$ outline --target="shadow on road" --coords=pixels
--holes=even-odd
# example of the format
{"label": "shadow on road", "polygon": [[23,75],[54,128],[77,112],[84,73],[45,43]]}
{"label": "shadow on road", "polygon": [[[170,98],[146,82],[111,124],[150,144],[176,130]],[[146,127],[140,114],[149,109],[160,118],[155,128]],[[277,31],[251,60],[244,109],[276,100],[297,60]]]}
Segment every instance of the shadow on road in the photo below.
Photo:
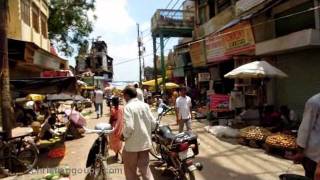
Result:
{"label": "shadow on road", "polygon": [[199,157],[198,158],[197,156],[196,161],[201,162],[204,166],[203,170],[198,175],[202,177],[197,177],[197,180],[201,180],[214,179],[216,178],[226,180],[236,179],[239,180],[258,180],[260,179],[254,176],[256,175],[245,174],[239,173],[227,168],[222,166],[222,165],[215,162],[207,158]]}

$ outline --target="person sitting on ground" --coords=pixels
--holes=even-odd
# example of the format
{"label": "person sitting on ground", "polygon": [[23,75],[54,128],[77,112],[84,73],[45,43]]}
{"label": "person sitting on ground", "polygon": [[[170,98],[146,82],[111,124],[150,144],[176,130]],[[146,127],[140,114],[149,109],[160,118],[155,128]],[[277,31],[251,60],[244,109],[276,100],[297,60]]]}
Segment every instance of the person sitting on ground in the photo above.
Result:
{"label": "person sitting on ground", "polygon": [[116,154],[115,156],[116,160],[120,160],[118,158],[118,156],[122,148],[122,143],[121,139],[122,133],[124,127],[123,114],[123,107],[119,105],[120,103],[119,97],[116,97],[116,96],[112,98],[112,104],[113,106],[111,110],[111,114],[109,122],[114,129],[114,131],[110,136],[110,149],[112,149],[115,153]]}
{"label": "person sitting on ground", "polygon": [[55,113],[48,113],[45,115],[45,119],[44,123],[41,124],[41,129],[39,135],[39,139],[48,140],[59,134],[54,131],[55,127],[55,124],[57,120],[57,117]]}
{"label": "person sitting on ground", "polygon": [[299,125],[297,119],[296,115],[294,111],[289,109],[287,106],[281,106],[280,109],[281,119],[284,124],[285,122],[285,127],[286,125],[287,129],[293,129],[298,128]]}
{"label": "person sitting on ground", "polygon": [[68,118],[70,123],[68,127],[68,133],[74,137],[72,138],[81,138],[82,136],[85,132],[84,126],[86,125],[86,120],[79,111],[77,111],[72,105],[72,109],[69,109],[65,110],[65,113]]}

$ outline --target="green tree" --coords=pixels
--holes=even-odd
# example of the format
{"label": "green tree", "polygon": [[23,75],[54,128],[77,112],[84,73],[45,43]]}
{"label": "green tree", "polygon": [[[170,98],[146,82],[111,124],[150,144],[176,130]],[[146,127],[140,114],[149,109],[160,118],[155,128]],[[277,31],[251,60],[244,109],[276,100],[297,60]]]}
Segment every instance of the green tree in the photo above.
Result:
{"label": "green tree", "polygon": [[51,0],[49,5],[49,9],[50,13],[48,21],[48,26],[49,36],[50,40],[57,43],[56,47],[59,51],[63,52],[66,56],[71,56],[75,51],[74,47],[78,48],[83,44],[84,44],[90,34],[93,30],[93,23],[88,16],[88,12],[95,10],[95,0]]}

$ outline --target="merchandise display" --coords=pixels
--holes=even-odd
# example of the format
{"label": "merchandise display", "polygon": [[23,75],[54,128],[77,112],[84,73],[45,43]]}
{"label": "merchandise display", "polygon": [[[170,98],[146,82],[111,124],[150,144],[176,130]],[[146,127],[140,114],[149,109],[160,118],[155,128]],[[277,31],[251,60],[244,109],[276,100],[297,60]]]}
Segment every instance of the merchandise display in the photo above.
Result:
{"label": "merchandise display", "polygon": [[250,140],[264,141],[271,133],[270,131],[264,128],[256,126],[251,126],[244,128],[240,130],[240,137]]}
{"label": "merchandise display", "polygon": [[288,149],[294,149],[298,148],[298,146],[296,142],[296,138],[294,136],[280,133],[276,133],[278,134],[275,134],[268,136],[266,140],[266,144],[277,148]]}

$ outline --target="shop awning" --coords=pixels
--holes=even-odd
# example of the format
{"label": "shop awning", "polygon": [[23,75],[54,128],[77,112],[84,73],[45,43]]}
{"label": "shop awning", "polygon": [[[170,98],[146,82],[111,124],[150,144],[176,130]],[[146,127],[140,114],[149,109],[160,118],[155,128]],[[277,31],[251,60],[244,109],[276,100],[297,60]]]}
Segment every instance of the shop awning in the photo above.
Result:
{"label": "shop awning", "polygon": [[[167,89],[173,89],[181,87],[177,84],[172,82],[169,82],[165,83],[166,90]],[[163,85],[162,84],[162,86],[163,86]]]}
{"label": "shop awning", "polygon": [[77,92],[77,81],[75,77],[63,77],[59,78],[32,78],[28,79],[10,80],[11,90],[17,92],[27,94],[33,94],[31,93],[40,94],[57,94],[61,93],[74,94]]}
{"label": "shop awning", "polygon": [[287,74],[286,74],[277,68],[269,64],[268,62],[264,61],[255,61],[241,66],[224,75],[224,77],[229,78],[239,78],[243,79],[252,78],[258,78],[275,77],[284,78],[288,77]]}
{"label": "shop awning", "polygon": [[[142,82],[142,85],[147,86],[155,86],[155,79],[151,80]],[[160,84],[162,83],[162,78],[158,78],[157,80],[159,85]]]}

